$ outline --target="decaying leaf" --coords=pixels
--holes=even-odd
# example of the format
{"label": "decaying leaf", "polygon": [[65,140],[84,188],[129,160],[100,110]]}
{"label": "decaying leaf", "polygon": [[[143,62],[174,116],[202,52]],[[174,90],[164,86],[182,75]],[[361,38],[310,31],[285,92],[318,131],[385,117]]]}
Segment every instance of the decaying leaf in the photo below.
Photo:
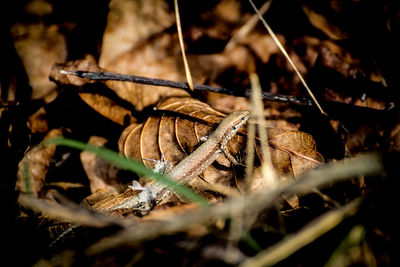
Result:
{"label": "decaying leaf", "polygon": [[67,58],[66,38],[59,32],[59,27],[56,25],[47,26],[42,23],[26,25],[17,23],[13,26],[11,30],[14,40],[15,47],[24,65],[27,74],[29,78],[29,83],[32,88],[32,99],[40,99],[48,97],[53,98],[56,94],[56,84],[49,81],[48,77],[51,67],[54,62],[63,61]]}
{"label": "decaying leaf", "polygon": [[333,40],[337,40],[344,39],[348,38],[348,33],[345,32],[337,26],[332,23],[330,23],[326,17],[320,14],[319,14],[310,7],[306,5],[303,5],[303,10],[307,16],[309,20],[313,25],[314,26],[322,31]]}
{"label": "decaying leaf", "polygon": [[[132,115],[131,111],[117,103],[116,100],[108,96],[92,90],[88,90],[79,93],[79,96],[92,108],[105,117],[123,126],[127,122],[133,123],[135,120]],[[102,71],[97,65],[93,57],[88,55],[85,59],[67,62],[65,63],[55,63],[52,67],[49,75],[52,80],[62,84],[71,84],[77,86],[82,86],[88,83],[93,83],[93,81],[89,81],[88,79],[80,78],[74,75],[63,74],[60,70],[66,70],[73,71],[77,70],[82,71],[98,72]]]}
{"label": "decaying leaf", "polygon": [[99,94],[86,92],[79,93],[79,95],[82,99],[84,101],[92,108],[98,112],[98,113],[116,123],[123,125],[127,122],[133,123],[136,119],[132,115],[131,111],[119,105],[111,99],[103,95]]}
{"label": "decaying leaf", "polygon": [[[120,73],[166,79],[177,81],[185,81],[183,69],[179,64],[180,54],[177,36],[172,36],[168,34],[163,34],[155,38],[139,44],[127,51],[121,54],[112,61],[107,64],[104,68],[109,71]],[[185,91],[178,89],[159,87],[115,81],[107,81],[106,85],[114,91],[121,98],[131,103],[140,111],[147,106],[152,105],[165,96],[178,95],[189,95]]]}
{"label": "decaying leaf", "polygon": [[319,165],[323,162],[323,158],[321,154],[316,151],[316,144],[312,136],[304,132],[276,129],[272,128],[268,130],[269,145],[274,149],[272,153],[276,153],[276,155],[272,157],[275,168],[282,174],[289,174],[294,177],[297,177],[307,170],[315,167]]}
{"label": "decaying leaf", "polygon": [[[388,104],[392,99],[386,96],[385,87],[380,83],[385,79],[374,70],[363,70],[361,63],[358,58],[352,57],[349,52],[330,42],[325,42],[325,46],[320,52],[314,67],[318,72],[318,76],[325,78],[325,87],[324,98],[328,101],[342,102],[375,109],[384,110]],[[381,86],[381,90],[385,90],[381,92],[375,89]]]}
{"label": "decaying leaf", "polygon": [[[95,154],[88,152],[83,151],[80,156],[83,166],[90,182],[90,189],[92,193],[93,193],[99,190],[115,192],[119,192],[122,185],[118,178],[119,169],[107,162],[99,158]],[[93,136],[89,139],[88,143],[97,146],[104,146],[108,141],[104,138]]]}
{"label": "decaying leaf", "polygon": [[[17,190],[22,193],[27,193],[29,190],[34,196],[38,197],[40,195],[45,183],[46,176],[50,162],[54,155],[56,148],[55,146],[48,146],[39,150],[33,148],[25,156],[20,162],[18,166],[18,172],[16,186]],[[60,129],[53,129],[45,136],[48,138],[54,137],[62,135]],[[30,180],[26,182],[26,178]],[[30,188],[26,188],[29,184]]]}
{"label": "decaying leaf", "polygon": [[29,117],[28,122],[28,126],[32,134],[33,133],[46,133],[48,130],[48,124],[46,116],[46,110],[42,107]]}
{"label": "decaying leaf", "polygon": [[63,84],[69,84],[77,86],[81,86],[92,81],[88,80],[89,79],[80,78],[74,75],[66,75],[61,72],[61,70],[74,70],[85,71],[98,72],[102,70],[97,66],[94,58],[92,56],[88,55],[86,58],[78,60],[65,62],[57,62],[53,64],[49,73],[50,79]]}
{"label": "decaying leaf", "polygon": [[168,10],[168,5],[166,1],[150,0],[141,0],[137,1],[123,0],[112,0],[109,5],[109,9],[107,26],[104,33],[101,51],[101,56],[99,60],[99,65],[104,67],[106,66],[119,55],[129,50],[139,42],[146,39],[153,34],[158,33],[171,26],[175,23],[173,13]]}

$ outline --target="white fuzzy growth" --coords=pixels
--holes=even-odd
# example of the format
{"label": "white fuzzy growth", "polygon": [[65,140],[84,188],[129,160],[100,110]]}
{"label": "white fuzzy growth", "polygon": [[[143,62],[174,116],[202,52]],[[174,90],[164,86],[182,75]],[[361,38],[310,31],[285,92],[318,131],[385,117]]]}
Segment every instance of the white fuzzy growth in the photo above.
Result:
{"label": "white fuzzy growth", "polygon": [[136,180],[132,181],[132,185],[127,186],[133,190],[141,191],[138,195],[139,201],[142,203],[147,203],[152,201],[155,197],[152,191],[152,189],[151,185],[148,185],[144,187],[138,182]]}

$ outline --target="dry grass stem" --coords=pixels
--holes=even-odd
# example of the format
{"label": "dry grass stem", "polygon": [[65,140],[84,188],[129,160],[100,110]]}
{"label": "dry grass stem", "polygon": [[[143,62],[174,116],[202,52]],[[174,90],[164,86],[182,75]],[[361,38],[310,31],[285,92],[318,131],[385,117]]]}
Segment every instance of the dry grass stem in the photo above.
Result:
{"label": "dry grass stem", "polygon": [[231,197],[239,196],[240,194],[239,190],[236,189],[232,187],[221,184],[216,183],[212,183],[204,181],[202,184],[201,190],[208,190],[222,194],[226,196]]}
{"label": "dry grass stem", "polygon": [[174,0],[175,11],[177,27],[178,34],[180,46],[181,48],[182,54],[185,70],[186,77],[189,87],[193,92],[194,90],[194,88],[193,81],[186,55],[183,39],[180,17],[179,11],[178,2],[177,0]]}
{"label": "dry grass stem", "polygon": [[104,227],[112,225],[124,226],[124,221],[119,218],[99,213],[93,213],[88,210],[76,205],[72,207],[68,207],[64,205],[57,205],[41,199],[36,198],[31,195],[20,195],[19,199],[19,203],[23,206],[38,212],[49,218],[67,222],[70,223],[84,225],[94,227]]}
{"label": "dry grass stem", "polygon": [[260,19],[267,30],[282,53],[286,58],[290,64],[293,68],[305,88],[315,104],[323,115],[327,116],[327,113],[324,111],[314,95],[303,77],[292,60],[291,59],[287,52],[278,39],[275,34],[265,20],[260,12],[255,5],[252,0],[249,0],[250,3]]}
{"label": "dry grass stem", "polygon": [[[233,47],[236,43],[242,39],[247,36],[248,33],[252,31],[257,24],[259,20],[259,16],[256,14],[254,14],[239,30],[235,33],[234,34],[227,44],[225,48],[227,50],[228,50]],[[272,1],[273,0],[269,0],[264,3],[259,10],[262,15],[264,15],[269,9],[271,5]]]}
{"label": "dry grass stem", "polygon": [[[259,126],[258,128],[258,132],[260,140],[262,157],[263,162],[262,166],[262,170],[263,178],[267,180],[267,183],[271,189],[275,187],[277,183],[277,177],[272,164],[271,156],[268,143],[268,137],[267,128]],[[265,125],[264,112],[264,105],[262,100],[260,83],[257,75],[253,73],[250,76],[252,90],[251,101],[251,113],[255,118],[258,125]],[[251,179],[250,176],[246,178]]]}
{"label": "dry grass stem", "polygon": [[253,176],[253,172],[255,155],[255,145],[256,125],[254,121],[250,119],[248,123],[247,132],[246,156],[246,171],[245,175],[246,179],[246,191],[250,188],[251,182],[251,177]]}
{"label": "dry grass stem", "polygon": [[254,257],[246,261],[239,266],[246,267],[271,266],[279,262],[303,247],[309,244],[321,236],[335,227],[347,217],[355,214],[361,202],[361,199],[357,199],[340,208],[327,212],[308,224],[301,230],[271,247],[258,254]]}

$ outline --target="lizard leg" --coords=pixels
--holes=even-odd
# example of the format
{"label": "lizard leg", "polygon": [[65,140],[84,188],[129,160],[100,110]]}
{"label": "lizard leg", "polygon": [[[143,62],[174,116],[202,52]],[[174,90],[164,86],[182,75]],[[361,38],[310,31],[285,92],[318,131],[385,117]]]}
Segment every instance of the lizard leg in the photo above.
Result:
{"label": "lizard leg", "polygon": [[227,150],[226,146],[225,145],[222,149],[222,151],[227,158],[235,165],[239,165],[240,164],[231,153]]}

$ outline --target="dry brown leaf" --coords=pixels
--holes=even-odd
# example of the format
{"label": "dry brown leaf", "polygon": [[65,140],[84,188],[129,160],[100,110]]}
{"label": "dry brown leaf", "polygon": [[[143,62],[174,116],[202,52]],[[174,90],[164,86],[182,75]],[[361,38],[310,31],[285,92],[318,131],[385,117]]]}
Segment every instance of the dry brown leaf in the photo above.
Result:
{"label": "dry brown leaf", "polygon": [[[148,160],[152,160],[161,161],[161,153],[158,146],[158,138],[159,124],[162,118],[150,116],[144,124],[141,132],[140,139],[140,144],[141,159],[143,159],[146,167],[150,168],[154,168],[156,163]],[[125,146],[129,146],[132,145],[136,146],[139,144],[131,144],[125,143]]]}
{"label": "dry brown leaf", "polygon": [[59,31],[59,27],[56,25],[47,26],[41,23],[26,25],[17,23],[12,26],[11,31],[14,41],[15,48],[23,63],[24,67],[29,79],[29,83],[32,88],[31,99],[39,99],[46,98],[53,99],[56,95],[56,84],[49,81],[48,76],[53,63],[59,61],[66,61],[67,55],[66,38]]}
{"label": "dry brown leaf", "polygon": [[38,110],[32,115],[28,118],[28,122],[27,124],[32,134],[37,133],[45,133],[48,131],[49,125],[48,127],[47,116],[46,111],[44,107],[43,107]]}
{"label": "dry brown leaf", "polygon": [[[83,101],[87,103],[92,108],[103,116],[123,126],[127,121],[131,123],[137,120],[132,115],[131,111],[123,107],[107,96],[93,92],[87,91],[85,92],[80,92],[79,95]],[[50,73],[49,78],[62,84],[71,84],[77,86],[82,86],[88,83],[93,83],[95,82],[84,78],[80,78],[74,75],[64,74],[60,72],[60,70],[75,71],[83,71],[98,72],[103,71],[97,65],[94,58],[89,55],[84,59],[63,63],[54,63]]]}
{"label": "dry brown leaf", "polygon": [[[317,151],[315,142],[312,136],[306,133],[299,131],[280,129],[272,128],[268,128],[268,136],[272,163],[277,173],[283,178],[296,178],[306,171],[316,167],[322,164],[324,160],[321,154]],[[262,174],[261,167],[259,167],[254,170],[254,176],[252,180],[252,184],[249,185],[250,191],[254,191],[261,190],[269,186],[267,181]],[[291,207],[296,208],[299,206],[299,201],[297,195],[284,195],[283,197]],[[243,193],[245,189],[245,181],[235,175],[236,184]],[[256,149],[259,158],[261,156],[258,145]]]}
{"label": "dry brown leaf", "polygon": [[348,33],[347,33],[342,30],[337,26],[329,22],[329,20],[324,16],[320,14],[319,14],[310,7],[306,5],[303,5],[303,10],[304,12],[307,16],[312,25],[317,28],[324,32],[327,36],[334,40],[339,40],[348,38]]}
{"label": "dry brown leaf", "polygon": [[44,0],[33,0],[26,5],[24,9],[26,13],[37,16],[42,17],[49,14],[53,13],[53,6],[48,2]]}
{"label": "dry brown leaf", "polygon": [[[123,149],[128,148],[125,144],[126,143],[128,139],[133,138],[135,139],[127,142],[135,143],[139,143],[140,141],[140,137],[141,129],[143,125],[141,124],[133,123],[123,130],[118,141],[118,145],[119,151],[128,156],[134,158],[140,158],[140,150],[130,151],[126,151]],[[137,155],[133,153],[138,152]]]}
{"label": "dry brown leaf", "polygon": [[141,0],[137,1],[125,0],[112,0],[109,4],[109,9],[106,28],[104,32],[99,65],[105,67],[119,55],[129,50],[141,41],[146,39],[156,33],[161,32],[175,23],[174,15],[169,8],[167,2],[155,0]]}
{"label": "dry brown leaf", "polygon": [[11,31],[14,41],[14,45],[17,52],[21,59],[29,79],[29,83],[32,88],[32,99],[39,99],[48,97],[53,99],[56,94],[56,85],[49,81],[48,77],[51,67],[54,62],[67,60],[67,49],[65,36],[60,33],[58,25],[51,25],[47,26],[41,23],[25,25],[25,24],[16,23],[12,26]]}
{"label": "dry brown leaf", "polygon": [[[182,66],[178,62],[180,59],[178,40],[175,35],[163,34],[158,37],[139,44],[126,52],[121,54],[104,66],[106,70],[114,72],[156,78],[168,79],[175,81],[185,81],[185,77]],[[162,98],[166,96],[177,95],[183,95],[188,96],[189,94],[183,90],[164,87],[121,82],[115,81],[107,81],[106,85],[114,91],[121,98],[133,104],[139,111],[148,106],[154,104]]]}
{"label": "dry brown leaf", "polygon": [[[360,59],[354,57],[346,50],[331,42],[324,42],[324,47],[320,52],[314,67],[319,72],[318,75],[328,79],[328,83],[330,87],[325,88],[324,97],[326,101],[333,101],[356,105],[375,109],[384,110],[390,100],[383,97],[373,90],[368,90],[368,85],[366,83],[375,80],[381,81],[385,79],[374,70],[368,71],[370,76],[369,81],[361,66]],[[365,93],[361,98],[361,92]]]}
{"label": "dry brown leaf", "polygon": [[[114,193],[121,191],[121,183],[118,178],[119,169],[107,162],[99,158],[94,154],[89,152],[83,151],[80,155],[81,161],[84,169],[87,175],[90,182],[90,189],[92,193],[93,193],[99,190],[105,191],[116,192]],[[92,145],[99,146],[103,146],[107,143],[107,139],[101,137],[93,136],[89,138],[88,143]]]}
{"label": "dry brown leaf", "polygon": [[[262,62],[267,63],[272,55],[275,54],[280,53],[280,51],[271,36],[264,34],[266,33],[256,32],[252,32],[247,35],[246,38],[241,39],[239,42],[241,44],[250,46],[250,47],[262,61]],[[282,45],[285,45],[285,39],[283,35],[278,34],[277,36]]]}
{"label": "dry brown leaf", "polygon": [[93,93],[79,93],[79,95],[82,99],[84,101],[92,108],[100,114],[118,124],[123,125],[127,122],[133,123],[137,120],[132,116],[132,112],[125,108],[119,105],[114,101],[107,97],[99,94]]}
{"label": "dry brown leaf", "polygon": [[[29,178],[29,182],[31,189],[33,195],[37,197],[42,194],[42,190],[44,186],[45,182],[46,175],[50,164],[50,160],[53,158],[56,148],[54,145],[38,150],[34,149],[34,148],[29,151],[20,162],[18,166],[18,172],[17,177],[16,188],[19,192],[23,193],[27,193],[26,183],[25,179],[25,164],[28,163]],[[46,135],[45,139],[63,135],[60,129],[53,129]]]}
{"label": "dry brown leaf", "polygon": [[[287,175],[288,174],[293,175],[293,177],[297,177],[305,171],[320,165],[323,161],[323,157],[316,149],[316,144],[312,136],[304,132],[276,129],[272,128],[268,130],[269,141],[269,145],[274,148],[275,158],[273,155],[273,163],[277,171]],[[292,173],[287,173],[288,169],[292,171]],[[283,155],[284,152],[287,155]]]}
{"label": "dry brown leaf", "polygon": [[158,137],[159,147],[162,157],[163,155],[163,160],[173,163],[181,161],[186,156],[184,152],[179,145],[175,133],[175,118],[168,116],[162,116],[159,125],[159,133]]}
{"label": "dry brown leaf", "polygon": [[102,69],[98,67],[93,56],[88,55],[83,59],[73,61],[63,62],[54,63],[51,68],[49,74],[49,78],[62,84],[71,84],[77,86],[81,86],[87,83],[94,82],[84,78],[80,78],[74,75],[70,75],[61,73],[60,70],[75,71],[81,71],[100,72]]}
{"label": "dry brown leaf", "polygon": [[[177,35],[176,34],[162,33],[140,43],[107,63],[103,68],[109,71],[120,73],[179,81],[186,81]],[[207,54],[193,55],[187,52],[188,62],[190,63],[194,84],[201,84],[207,79],[211,85],[222,73],[228,69],[234,69],[238,72],[242,72],[247,73],[255,70],[255,62],[254,57],[249,49],[243,46],[236,46],[228,52],[224,52],[221,54]],[[189,94],[183,90],[156,86],[152,86],[114,81],[107,81],[106,85],[117,93],[119,97],[132,103],[139,111],[148,106],[156,103],[165,96],[188,96]]]}

